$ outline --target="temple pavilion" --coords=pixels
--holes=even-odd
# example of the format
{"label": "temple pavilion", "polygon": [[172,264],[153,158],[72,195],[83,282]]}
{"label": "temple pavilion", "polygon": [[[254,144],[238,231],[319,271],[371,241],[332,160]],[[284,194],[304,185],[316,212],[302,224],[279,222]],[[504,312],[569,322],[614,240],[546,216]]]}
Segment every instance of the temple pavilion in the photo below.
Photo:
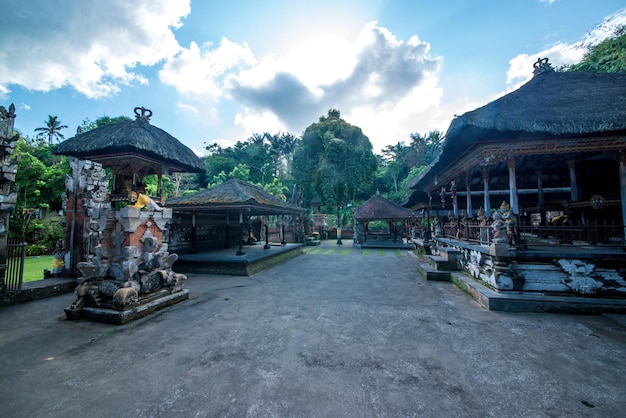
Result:
{"label": "temple pavilion", "polygon": [[441,222],[438,230],[430,229],[437,247],[454,247],[461,252],[460,267],[499,290],[548,290],[562,292],[625,294],[624,271],[624,246],[626,210],[626,74],[567,72],[555,72],[546,57],[535,62],[533,78],[516,90],[474,110],[454,118],[446,134],[441,154],[426,172],[408,186],[416,192],[406,204],[412,209],[435,217]]}
{"label": "temple pavilion", "polygon": [[[384,247],[403,248],[407,245],[403,239],[408,236],[409,226],[413,217],[413,213],[411,210],[398,205],[382,196],[378,192],[365,202],[354,211],[354,218],[356,222],[356,241],[362,248],[369,247]],[[379,227],[373,227],[376,223]],[[408,245],[409,248],[413,246]]]}

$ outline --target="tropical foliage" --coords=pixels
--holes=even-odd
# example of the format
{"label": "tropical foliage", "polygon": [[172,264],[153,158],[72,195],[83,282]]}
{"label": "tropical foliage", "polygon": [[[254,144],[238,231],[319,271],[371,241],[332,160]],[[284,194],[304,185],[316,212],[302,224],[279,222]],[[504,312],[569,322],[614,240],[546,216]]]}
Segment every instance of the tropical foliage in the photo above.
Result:
{"label": "tropical foliage", "polygon": [[356,199],[362,199],[366,197],[365,192],[372,182],[376,171],[377,161],[368,138],[358,127],[351,125],[341,118],[339,110],[330,109],[327,116],[320,117],[319,121],[307,127],[302,137],[302,141],[296,149],[293,161],[294,180],[302,189],[304,202],[308,204],[315,196],[319,197],[327,209],[334,208],[338,210]]}
{"label": "tropical foliage", "polygon": [[55,139],[59,142],[64,139],[64,135],[59,131],[68,127],[59,121],[57,116],[49,116],[45,126],[41,127],[35,129],[35,132],[38,132],[36,138],[41,141],[47,140],[48,145],[52,145],[53,139]]}
{"label": "tropical foliage", "polygon": [[621,72],[626,72],[626,26],[622,26],[617,29],[614,37],[609,38],[602,42],[590,48],[584,59],[580,63],[569,66],[564,70],[568,71],[595,72],[604,72],[608,73]]}

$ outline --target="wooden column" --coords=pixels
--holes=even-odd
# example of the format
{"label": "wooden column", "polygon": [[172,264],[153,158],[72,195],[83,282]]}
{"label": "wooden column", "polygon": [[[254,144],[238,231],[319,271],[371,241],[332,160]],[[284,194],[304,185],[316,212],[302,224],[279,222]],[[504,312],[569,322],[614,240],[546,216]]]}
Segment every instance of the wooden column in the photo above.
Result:
{"label": "wooden column", "polygon": [[228,248],[229,246],[230,225],[230,214],[228,213],[226,214],[225,225],[225,239],[224,248]]}
{"label": "wooden column", "polygon": [[265,233],[265,242],[264,249],[270,249],[269,240],[269,217],[270,216],[266,215],[263,217],[263,221],[264,225],[261,227],[264,227]]}
{"label": "wooden column", "polygon": [[538,192],[537,197],[538,207],[540,215],[540,225],[546,225],[545,201],[544,193],[543,190],[542,173],[541,169],[536,171],[537,181],[537,190]]}
{"label": "wooden column", "polygon": [[483,180],[484,196],[484,203],[483,205],[485,214],[488,218],[491,214],[491,211],[489,191],[489,166],[483,166],[482,171]]}
{"label": "wooden column", "polygon": [[471,187],[471,176],[469,172],[467,172],[465,176],[466,188],[467,195],[466,198],[466,209],[467,217],[470,218],[472,217],[473,208],[472,208]]}
{"label": "wooden column", "polygon": [[459,219],[458,208],[458,201],[456,191],[457,193],[456,186],[456,181],[453,180],[451,183],[450,190],[451,197],[453,209],[453,215],[455,219]]}
{"label": "wooden column", "polygon": [[518,196],[516,183],[515,162],[514,157],[508,159],[509,179],[510,205],[510,208],[513,214],[519,214]]}
{"label": "wooden column", "polygon": [[236,254],[237,255],[239,256],[247,254],[243,251],[243,212],[240,211],[239,214],[239,239],[238,237],[239,246],[238,250]]}
{"label": "wooden column", "polygon": [[579,197],[577,183],[575,168],[575,160],[573,159],[569,159],[568,162],[569,174],[570,178],[571,200],[575,202],[579,200]]}
{"label": "wooden column", "polygon": [[197,253],[197,233],[196,216],[196,212],[193,212],[191,216],[192,216],[191,221],[192,221],[191,234],[191,253]]}
{"label": "wooden column", "polygon": [[626,239],[626,152],[620,152],[619,171],[619,186],[620,196],[622,200],[622,225],[624,225],[624,239]]}

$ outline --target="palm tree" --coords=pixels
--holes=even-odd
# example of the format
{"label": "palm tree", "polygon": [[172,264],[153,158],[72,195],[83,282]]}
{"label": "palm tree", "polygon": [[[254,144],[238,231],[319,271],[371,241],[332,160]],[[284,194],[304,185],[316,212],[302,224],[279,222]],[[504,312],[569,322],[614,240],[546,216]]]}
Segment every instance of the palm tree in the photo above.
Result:
{"label": "palm tree", "polygon": [[41,139],[47,138],[49,145],[52,145],[52,140],[56,138],[57,142],[60,142],[61,139],[64,139],[64,135],[59,131],[62,129],[68,128],[68,126],[62,124],[57,118],[57,116],[52,116],[48,115],[48,120],[45,127],[40,127],[33,130],[38,133],[36,138]]}

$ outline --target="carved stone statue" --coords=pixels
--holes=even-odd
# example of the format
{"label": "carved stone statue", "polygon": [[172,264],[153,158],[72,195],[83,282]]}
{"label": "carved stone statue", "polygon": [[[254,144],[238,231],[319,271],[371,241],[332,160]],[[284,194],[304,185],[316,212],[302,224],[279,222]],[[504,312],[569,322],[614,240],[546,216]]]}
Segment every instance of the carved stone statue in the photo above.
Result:
{"label": "carved stone statue", "polygon": [[504,243],[508,242],[508,236],[507,231],[506,224],[502,215],[500,212],[494,212],[494,220],[491,225],[494,235],[492,239],[493,243]]}

